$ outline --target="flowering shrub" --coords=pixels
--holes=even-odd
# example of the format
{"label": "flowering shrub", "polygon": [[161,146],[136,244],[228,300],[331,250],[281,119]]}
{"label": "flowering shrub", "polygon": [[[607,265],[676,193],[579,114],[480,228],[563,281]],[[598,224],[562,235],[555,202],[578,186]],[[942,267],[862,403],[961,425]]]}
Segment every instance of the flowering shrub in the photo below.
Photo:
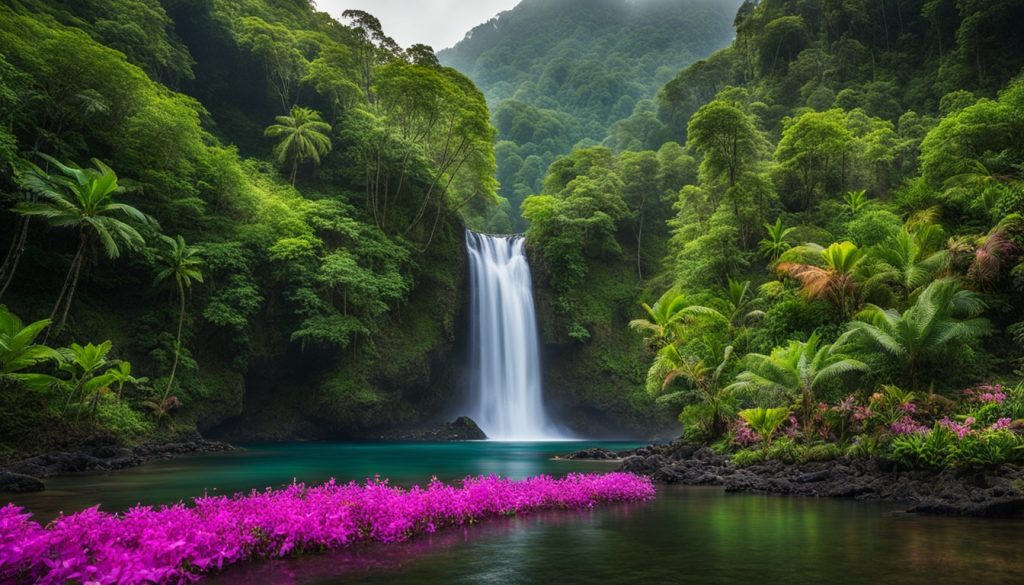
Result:
{"label": "flowering shrub", "polygon": [[904,435],[928,432],[930,428],[915,421],[912,417],[908,415],[894,422],[890,426],[890,431],[895,435]]}
{"label": "flowering shrub", "polygon": [[55,583],[158,583],[192,581],[201,573],[219,570],[227,565],[247,559],[281,557],[302,552],[333,549],[364,541],[399,542],[419,533],[431,533],[444,526],[463,525],[485,517],[509,515],[544,509],[588,509],[601,502],[644,500],[654,496],[651,480],[627,473],[571,474],[562,479],[540,476],[517,482],[495,477],[466,478],[460,488],[434,480],[424,488],[401,489],[379,480],[360,485],[329,482],[312,488],[298,483],[281,490],[254,491],[246,495],[195,498],[193,506],[136,507],[122,514],[108,514],[95,507],[56,520],[45,528],[34,522],[22,508],[9,504],[0,509],[0,582]]}
{"label": "flowering shrub", "polygon": [[1001,404],[1006,400],[1007,396],[1001,384],[989,385],[987,384],[963,391],[971,402],[986,404]]}
{"label": "flowering shrub", "polygon": [[950,467],[990,467],[1024,460],[1024,439],[1012,432],[1001,428],[989,428],[978,430],[969,427],[975,421],[960,423],[944,419],[928,431],[895,436],[891,445],[893,458],[899,463],[912,467],[940,469]]}

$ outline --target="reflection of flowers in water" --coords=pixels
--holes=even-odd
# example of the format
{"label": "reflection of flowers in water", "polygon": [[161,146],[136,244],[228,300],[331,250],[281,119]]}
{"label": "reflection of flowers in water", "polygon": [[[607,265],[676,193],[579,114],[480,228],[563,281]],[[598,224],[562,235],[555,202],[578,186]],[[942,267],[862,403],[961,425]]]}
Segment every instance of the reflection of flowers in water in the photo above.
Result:
{"label": "reflection of flowers in water", "polygon": [[[577,538],[599,519],[603,522],[626,522],[649,502],[621,502],[595,509],[577,511],[567,510],[545,510],[508,518],[488,518],[470,527],[466,526],[456,527],[396,544],[366,543],[321,555],[307,556],[296,559],[274,559],[237,567],[217,578],[216,583],[230,585],[247,585],[258,582],[279,584],[302,583],[343,582],[362,574],[398,571],[428,559],[442,558],[449,554],[458,554],[460,558],[475,551],[474,546],[499,547],[505,562],[513,560],[518,552],[529,554],[530,544],[544,545],[530,542],[534,538],[541,539],[550,538],[550,530],[572,533]],[[516,547],[524,547],[528,550],[517,551]]]}
{"label": "reflection of flowers in water", "polygon": [[331,481],[315,488],[296,483],[282,490],[268,490],[230,497],[216,496],[195,499],[193,508],[181,504],[157,508],[139,507],[122,514],[106,514],[96,507],[59,519],[44,529],[19,507],[7,504],[0,512],[0,581],[17,576],[40,582],[90,581],[93,576],[114,576],[110,582],[136,583],[177,582],[247,559],[284,557],[296,553],[323,551],[368,542],[395,543],[419,534],[433,534],[439,527],[462,526],[490,518],[544,510],[587,510],[599,503],[650,499],[655,494],[651,480],[623,472],[603,475],[571,474],[558,480],[544,475],[517,482],[493,476],[464,479],[461,486],[447,485],[434,479],[426,488],[401,489],[379,480],[341,485]]}

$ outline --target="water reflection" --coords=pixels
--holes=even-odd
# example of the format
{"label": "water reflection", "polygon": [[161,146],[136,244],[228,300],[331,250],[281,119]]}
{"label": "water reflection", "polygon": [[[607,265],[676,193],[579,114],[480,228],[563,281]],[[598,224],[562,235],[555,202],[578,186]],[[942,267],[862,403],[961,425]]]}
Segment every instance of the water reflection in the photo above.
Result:
{"label": "water reflection", "polygon": [[[661,488],[655,502],[610,506],[584,512],[553,512],[484,522],[477,526],[450,530],[397,545],[367,545],[329,554],[237,566],[212,579],[219,583],[368,584],[566,584],[599,582],[603,585],[679,583],[709,585],[743,583],[877,583],[899,585],[967,585],[1024,582],[1024,522],[921,517],[897,513],[898,506],[853,501],[728,494],[717,488]],[[299,481],[318,482],[333,477],[358,480],[378,473],[402,484],[427,481],[434,474],[445,481],[483,472],[512,476],[610,470],[609,463],[553,461],[551,455],[586,446],[561,443],[515,444],[481,442],[436,444],[321,444],[256,446],[243,453],[207,455],[164,462],[115,474],[58,478],[49,482],[51,491],[12,498],[47,519],[61,509],[72,511],[101,502],[105,509],[122,509],[137,502],[167,503],[209,491],[223,493]]]}
{"label": "water reflection", "polygon": [[489,522],[397,545],[372,545],[332,554],[241,566],[213,578],[213,583],[370,584],[545,584],[552,583],[653,584],[666,583],[723,584],[746,583],[881,583],[899,585],[974,584],[981,578],[990,583],[1019,583],[1024,561],[1020,552],[1022,522],[917,517],[898,513],[895,506],[858,502],[727,494],[716,488],[662,488],[655,502],[614,506],[581,513],[554,512]]}
{"label": "water reflection", "polygon": [[83,474],[47,479],[47,491],[35,494],[0,495],[0,504],[10,501],[34,511],[38,520],[50,520],[61,511],[71,513],[99,503],[107,511],[120,511],[141,503],[148,505],[170,503],[204,494],[228,494],[273,486],[283,486],[295,481],[311,484],[321,483],[333,477],[341,481],[361,481],[377,475],[399,485],[423,484],[433,476],[446,481],[461,479],[468,475],[495,474],[513,478],[521,478],[542,473],[559,475],[575,471],[608,471],[613,463],[552,461],[554,455],[581,448],[603,446],[614,449],[634,447],[636,443],[608,442],[569,443],[561,442],[526,443],[462,442],[458,443],[320,443],[252,445],[240,452],[207,454],[153,463],[137,468],[106,474]]}

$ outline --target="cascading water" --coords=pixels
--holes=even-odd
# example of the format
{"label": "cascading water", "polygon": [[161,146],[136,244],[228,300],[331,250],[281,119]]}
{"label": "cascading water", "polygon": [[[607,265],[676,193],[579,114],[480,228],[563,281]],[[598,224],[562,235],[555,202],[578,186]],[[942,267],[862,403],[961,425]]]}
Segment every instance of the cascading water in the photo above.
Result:
{"label": "cascading water", "polygon": [[563,438],[547,417],[543,402],[538,340],[530,271],[521,236],[493,236],[467,231],[466,236],[471,278],[471,368],[475,413],[473,417],[489,438],[497,440],[547,440]]}

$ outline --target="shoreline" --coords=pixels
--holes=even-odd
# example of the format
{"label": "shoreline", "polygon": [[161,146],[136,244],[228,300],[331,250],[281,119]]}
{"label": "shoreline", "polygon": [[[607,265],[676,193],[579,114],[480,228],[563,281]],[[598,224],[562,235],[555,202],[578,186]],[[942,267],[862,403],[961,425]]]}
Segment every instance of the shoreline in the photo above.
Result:
{"label": "shoreline", "polygon": [[721,486],[727,492],[806,496],[889,502],[908,505],[907,513],[954,516],[1000,518],[1024,516],[1024,469],[1010,464],[983,470],[900,470],[890,461],[882,459],[842,459],[790,464],[775,460],[738,468],[727,458],[705,447],[677,443],[655,445],[619,452],[597,448],[566,454],[558,459],[572,460],[606,461],[617,464],[616,471],[627,471],[648,477],[661,484]]}
{"label": "shoreline", "polygon": [[44,479],[91,472],[112,472],[136,467],[155,461],[171,459],[192,454],[237,451],[241,449],[230,444],[204,438],[196,432],[182,434],[163,440],[151,441],[133,446],[104,445],[65,451],[55,450],[23,458],[0,466],[0,493],[21,493],[46,491]]}

